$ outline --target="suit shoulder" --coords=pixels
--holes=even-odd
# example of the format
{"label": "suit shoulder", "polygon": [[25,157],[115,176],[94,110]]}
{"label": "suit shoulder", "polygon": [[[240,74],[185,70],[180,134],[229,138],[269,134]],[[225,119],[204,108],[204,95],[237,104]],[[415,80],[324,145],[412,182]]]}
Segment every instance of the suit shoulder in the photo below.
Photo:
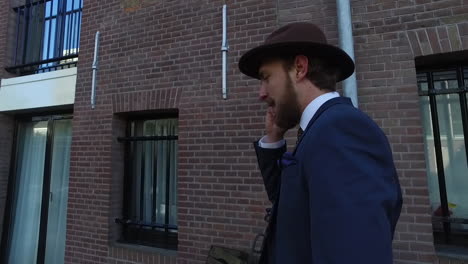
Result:
{"label": "suit shoulder", "polygon": [[360,110],[349,104],[337,104],[326,109],[316,121],[314,125],[316,128],[320,128],[321,132],[327,134],[333,131],[341,133],[358,134],[364,135],[368,137],[376,136],[379,138],[386,138],[385,134],[375,121],[370,118],[367,114]]}
{"label": "suit shoulder", "polygon": [[347,104],[337,104],[332,106],[325,110],[320,119],[323,119],[323,121],[332,121],[336,120],[341,121],[343,120],[348,122],[354,120],[359,120],[367,122],[375,123],[368,115],[357,108],[351,105]]}

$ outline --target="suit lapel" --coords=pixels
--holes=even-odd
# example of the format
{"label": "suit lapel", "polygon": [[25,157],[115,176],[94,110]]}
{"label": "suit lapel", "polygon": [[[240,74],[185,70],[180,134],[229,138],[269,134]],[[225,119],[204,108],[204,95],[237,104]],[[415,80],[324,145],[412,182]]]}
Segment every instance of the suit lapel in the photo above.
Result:
{"label": "suit lapel", "polygon": [[350,98],[344,97],[337,97],[332,99],[331,99],[324,103],[317,111],[313,117],[309,122],[306,128],[298,142],[295,147],[294,151],[294,155],[298,147],[302,140],[306,135],[312,125],[326,110],[335,105],[340,104],[347,104],[352,105]]}

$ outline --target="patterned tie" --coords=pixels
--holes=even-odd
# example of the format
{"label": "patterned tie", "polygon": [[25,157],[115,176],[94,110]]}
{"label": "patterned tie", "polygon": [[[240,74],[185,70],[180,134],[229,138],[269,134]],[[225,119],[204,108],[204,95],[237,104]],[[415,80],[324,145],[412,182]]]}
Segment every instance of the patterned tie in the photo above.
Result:
{"label": "patterned tie", "polygon": [[300,139],[301,138],[303,133],[304,133],[304,131],[300,126],[297,132],[297,138],[296,145],[299,143]]}

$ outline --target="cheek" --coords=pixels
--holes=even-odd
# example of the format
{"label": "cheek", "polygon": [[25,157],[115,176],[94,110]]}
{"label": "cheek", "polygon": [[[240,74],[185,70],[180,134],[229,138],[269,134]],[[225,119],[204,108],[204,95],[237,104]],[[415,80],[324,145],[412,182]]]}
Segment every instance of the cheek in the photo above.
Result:
{"label": "cheek", "polygon": [[289,95],[288,94],[286,90],[284,89],[279,89],[276,94],[275,100],[279,103],[281,102],[284,103],[287,99]]}
{"label": "cheek", "polygon": [[275,98],[277,100],[281,98],[284,94],[284,90],[280,85],[276,84],[275,85],[271,85],[270,87],[271,93],[270,91],[271,96]]}

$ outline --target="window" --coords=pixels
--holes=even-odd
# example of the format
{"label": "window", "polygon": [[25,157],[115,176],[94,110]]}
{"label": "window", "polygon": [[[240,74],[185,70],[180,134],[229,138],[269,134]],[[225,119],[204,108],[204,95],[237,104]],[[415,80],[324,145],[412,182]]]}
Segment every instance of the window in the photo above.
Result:
{"label": "window", "polygon": [[164,119],[154,119],[134,120],[129,122],[127,130],[128,137],[118,139],[126,144],[125,169],[125,187],[123,219],[115,220],[123,226],[122,242],[146,245],[161,248],[176,250],[177,246],[177,156],[178,122],[177,118],[168,118]]}
{"label": "window", "polygon": [[2,238],[0,250],[0,263],[63,263],[65,256],[65,250],[69,173],[72,132],[72,121],[70,115],[39,116],[38,117],[18,118],[17,123],[12,168],[8,183],[8,192]]}
{"label": "window", "polygon": [[468,66],[460,65],[436,70],[418,70],[417,78],[424,129],[426,160],[428,176],[430,199],[433,215],[434,238],[436,244],[468,245],[468,112],[467,108],[468,74]]}
{"label": "window", "polygon": [[76,66],[79,47],[82,7],[83,3],[82,0],[26,0],[26,4],[13,9],[15,14],[14,43],[13,58],[12,65],[5,69],[11,73],[23,75],[44,72]]}

